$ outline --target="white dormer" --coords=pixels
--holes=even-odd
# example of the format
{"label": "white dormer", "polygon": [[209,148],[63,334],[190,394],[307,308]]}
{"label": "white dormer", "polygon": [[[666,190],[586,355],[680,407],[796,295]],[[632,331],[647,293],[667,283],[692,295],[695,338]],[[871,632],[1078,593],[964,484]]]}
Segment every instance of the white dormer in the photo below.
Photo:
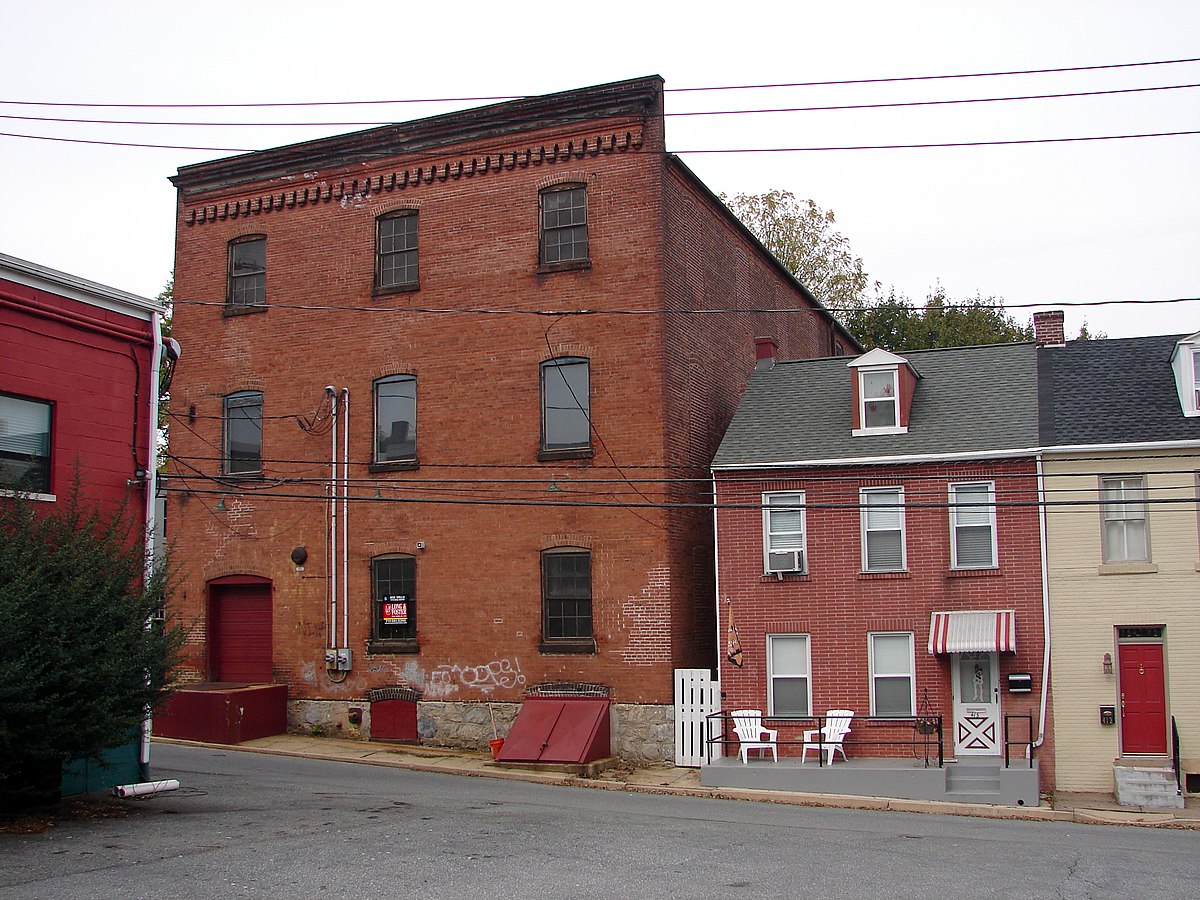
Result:
{"label": "white dormer", "polygon": [[1173,371],[1182,412],[1186,416],[1191,417],[1200,416],[1200,331],[1177,342],[1171,358]]}
{"label": "white dormer", "polygon": [[854,406],[852,413],[852,436],[903,434],[907,432],[909,412],[918,374],[905,359],[880,348],[876,348],[848,363],[852,376],[852,394]]}

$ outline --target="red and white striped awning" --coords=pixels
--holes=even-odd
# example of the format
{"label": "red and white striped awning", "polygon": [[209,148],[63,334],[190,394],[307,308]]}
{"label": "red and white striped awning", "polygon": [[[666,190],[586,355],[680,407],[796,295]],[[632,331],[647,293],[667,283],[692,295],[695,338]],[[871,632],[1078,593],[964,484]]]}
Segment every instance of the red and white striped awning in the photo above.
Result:
{"label": "red and white striped awning", "polygon": [[1013,610],[1001,611],[932,612],[928,650],[929,654],[972,652],[1015,652],[1015,614]]}

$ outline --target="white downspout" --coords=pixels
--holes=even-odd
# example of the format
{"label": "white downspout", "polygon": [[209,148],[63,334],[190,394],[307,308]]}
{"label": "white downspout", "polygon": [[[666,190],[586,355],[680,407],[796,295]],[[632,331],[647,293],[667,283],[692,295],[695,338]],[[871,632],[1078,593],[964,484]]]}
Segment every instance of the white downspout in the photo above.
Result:
{"label": "white downspout", "polygon": [[326,387],[326,391],[330,398],[332,406],[331,413],[333,421],[331,444],[331,476],[329,492],[329,560],[328,593],[330,606],[328,638],[327,644],[328,648],[335,648],[337,636],[337,517],[337,490],[338,468],[337,460],[338,414],[338,397],[335,387],[331,385]]}
{"label": "white downspout", "polygon": [[1048,535],[1045,481],[1042,453],[1035,456],[1038,487],[1038,501],[1040,532],[1041,578],[1043,616],[1044,644],[1038,738],[1032,745],[1029,752],[1032,756],[1032,748],[1040,748],[1044,742],[1049,690],[1049,675],[1051,655],[1051,626],[1048,569]]}
{"label": "white downspout", "polygon": [[[149,384],[150,411],[148,424],[148,454],[146,463],[144,529],[145,578],[149,579],[155,566],[154,551],[155,510],[157,494],[157,453],[159,402],[159,387],[162,345],[160,314],[156,311],[151,313],[150,323],[152,344]],[[152,717],[149,709],[141,727],[140,758],[141,765],[146,768],[149,764]]]}
{"label": "white downspout", "polygon": [[714,556],[714,585],[715,591],[714,600],[716,615],[716,674],[719,682],[721,674],[721,661],[723,652],[722,641],[722,631],[720,619],[720,567],[717,496],[717,479],[714,471],[712,477],[713,520]]}
{"label": "white downspout", "polygon": [[341,647],[349,648],[348,637],[348,511],[349,465],[348,455],[349,447],[349,388],[343,388],[341,392],[342,402],[343,434],[342,469],[343,474],[341,523],[342,529],[341,549],[342,555],[342,607],[343,625]]}

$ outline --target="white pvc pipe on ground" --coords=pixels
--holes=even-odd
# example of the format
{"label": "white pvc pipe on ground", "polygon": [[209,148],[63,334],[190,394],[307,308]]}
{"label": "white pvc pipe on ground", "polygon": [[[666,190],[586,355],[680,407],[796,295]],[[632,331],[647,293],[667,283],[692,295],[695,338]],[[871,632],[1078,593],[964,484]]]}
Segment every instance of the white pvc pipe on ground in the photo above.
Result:
{"label": "white pvc pipe on ground", "polygon": [[180,781],[173,779],[163,780],[115,786],[112,791],[118,798],[129,798],[150,796],[179,789]]}

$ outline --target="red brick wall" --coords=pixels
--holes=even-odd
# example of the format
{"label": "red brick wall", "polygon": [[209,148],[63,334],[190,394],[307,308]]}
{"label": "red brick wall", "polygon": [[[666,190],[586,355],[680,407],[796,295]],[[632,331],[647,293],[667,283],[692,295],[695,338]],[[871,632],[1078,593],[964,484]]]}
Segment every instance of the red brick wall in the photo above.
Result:
{"label": "red brick wall", "polygon": [[149,401],[147,395],[151,358],[150,322],[9,281],[0,279],[0,391],[52,403],[51,492],[61,497],[70,491],[78,464],[84,496],[112,507],[128,500],[134,520],[140,520],[144,503],[141,488],[127,483],[148,466]]}
{"label": "red brick wall", "polygon": [[[953,750],[949,657],[926,652],[932,611],[1013,609],[1016,613],[1017,652],[999,654],[1002,714],[1030,714],[1037,723],[1042,685],[1043,631],[1039,530],[1035,469],[1030,458],[972,463],[934,463],[907,466],[843,467],[775,472],[722,473],[718,478],[718,504],[759,505],[763,491],[803,490],[806,494],[809,568],[806,576],[786,575],[782,581],[763,575],[761,509],[722,509],[718,515],[718,572],[723,636],[731,607],[743,650],[744,668],[738,669],[722,659],[721,680],[725,708],[767,708],[766,635],[800,633],[810,636],[813,711],[847,707],[864,716],[870,714],[868,632],[909,631],[914,635],[918,713],[927,693],[932,714],[943,715],[948,753]],[[998,569],[975,572],[951,572],[947,484],[972,480],[994,480],[998,505],[997,516]],[[907,573],[862,574],[859,499],[860,487],[901,485],[905,488]],[[1025,695],[1007,693],[1005,677],[1009,672],[1032,672],[1035,692]],[[1044,785],[1053,786],[1052,731],[1047,723],[1047,744],[1038,752]],[[864,724],[854,728],[859,740],[911,739],[911,732],[892,735]],[[879,747],[863,755],[889,755]]]}

